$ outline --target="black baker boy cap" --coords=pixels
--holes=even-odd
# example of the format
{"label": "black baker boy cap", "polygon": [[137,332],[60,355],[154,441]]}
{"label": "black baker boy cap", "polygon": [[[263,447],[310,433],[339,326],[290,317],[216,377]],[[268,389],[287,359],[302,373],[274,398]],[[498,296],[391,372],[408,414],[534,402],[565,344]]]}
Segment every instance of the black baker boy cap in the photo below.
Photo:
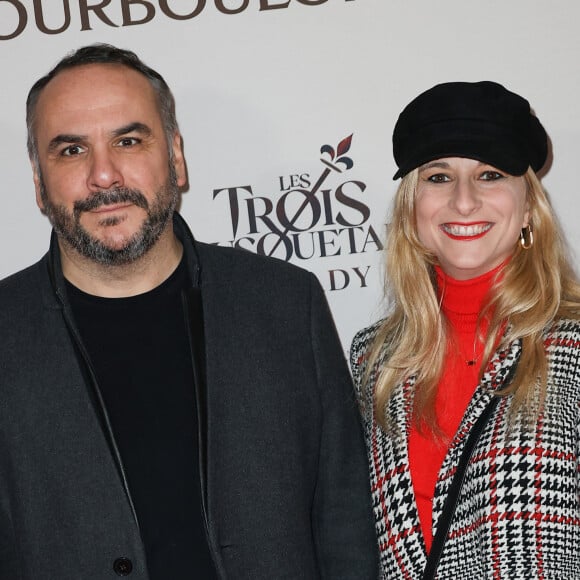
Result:
{"label": "black baker boy cap", "polygon": [[395,126],[393,136],[393,151],[395,160],[399,169],[392,179],[398,179],[426,162],[445,157],[463,157],[485,162],[512,175],[523,175],[530,165],[536,173],[545,163],[548,151],[546,131],[532,112],[528,101],[497,83],[488,81],[474,83],[454,82],[439,84],[421,94],[408,104],[401,113]]}

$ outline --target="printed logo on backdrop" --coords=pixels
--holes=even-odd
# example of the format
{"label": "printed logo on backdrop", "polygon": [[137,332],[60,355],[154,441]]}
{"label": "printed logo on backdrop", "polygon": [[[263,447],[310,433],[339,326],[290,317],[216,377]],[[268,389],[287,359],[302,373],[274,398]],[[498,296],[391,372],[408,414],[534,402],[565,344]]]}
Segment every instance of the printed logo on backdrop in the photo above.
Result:
{"label": "printed logo on backdrop", "polygon": [[[96,0],[92,2],[85,0],[0,0],[0,40],[10,40],[17,37],[29,26],[35,26],[37,30],[45,34],[62,34],[71,28],[82,31],[92,30],[96,24],[103,24],[114,28],[146,24],[158,18],[165,18],[175,21],[190,20],[197,17],[207,10],[215,10],[226,15],[234,15],[249,11],[264,12],[288,8],[292,5],[315,6],[325,4],[329,0]],[[342,0],[348,2],[354,0]]]}
{"label": "printed logo on backdrop", "polygon": [[259,254],[293,262],[311,269],[314,263],[319,265],[329,258],[352,256],[341,261],[354,262],[350,267],[330,268],[318,274],[323,285],[330,291],[342,290],[350,286],[366,288],[371,265],[365,262],[365,254],[383,250],[382,242],[370,222],[370,207],[363,201],[366,184],[358,179],[345,179],[354,165],[352,157],[348,155],[352,142],[352,134],[339,142],[336,147],[326,144],[321,147],[320,169],[318,173],[301,172],[278,176],[273,181],[275,194],[257,193],[252,185],[222,187],[212,190],[215,203],[226,203],[231,224],[231,238],[226,241],[214,241],[214,243],[249,250]]}

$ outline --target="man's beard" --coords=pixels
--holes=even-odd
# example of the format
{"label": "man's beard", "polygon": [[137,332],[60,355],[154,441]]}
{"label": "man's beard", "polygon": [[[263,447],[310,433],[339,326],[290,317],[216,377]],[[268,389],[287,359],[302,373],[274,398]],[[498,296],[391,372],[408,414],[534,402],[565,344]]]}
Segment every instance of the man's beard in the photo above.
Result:
{"label": "man's beard", "polygon": [[[58,236],[81,255],[99,264],[108,266],[127,265],[137,260],[147,253],[155,244],[171,219],[179,199],[179,194],[175,169],[171,163],[167,183],[156,192],[151,205],[138,189],[118,188],[97,191],[84,200],[75,201],[72,213],[64,206],[53,204],[50,200],[42,176],[40,176],[40,194],[44,207],[44,211]],[[101,206],[130,202],[145,210],[147,216],[140,229],[119,248],[112,248],[100,240],[92,236],[80,223],[81,214]],[[113,226],[122,221],[118,216],[103,218],[101,226]]]}

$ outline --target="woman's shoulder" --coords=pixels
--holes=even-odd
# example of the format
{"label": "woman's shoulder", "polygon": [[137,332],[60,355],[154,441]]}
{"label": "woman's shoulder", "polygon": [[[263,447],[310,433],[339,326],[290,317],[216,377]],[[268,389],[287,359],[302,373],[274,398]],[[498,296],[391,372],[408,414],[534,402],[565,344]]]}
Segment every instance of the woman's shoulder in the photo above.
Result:
{"label": "woman's shoulder", "polygon": [[544,337],[544,344],[548,359],[548,391],[559,395],[551,401],[557,403],[557,413],[562,416],[566,415],[571,409],[575,409],[576,419],[580,421],[580,320],[569,318],[561,318],[554,323]]}
{"label": "woman's shoulder", "polygon": [[356,386],[365,374],[369,359],[374,348],[377,337],[384,325],[385,320],[383,319],[358,331],[353,338],[350,350],[350,364],[355,384]]}
{"label": "woman's shoulder", "polygon": [[350,352],[351,352],[351,360],[354,353],[358,356],[364,355],[373,344],[376,337],[384,322],[384,318],[369,326],[362,328],[357,332],[352,340]]}
{"label": "woman's shoulder", "polygon": [[577,389],[578,396],[580,396],[580,320],[567,318],[556,320],[544,337],[544,344],[546,352],[548,356],[552,377],[554,379],[570,381],[579,386]]}
{"label": "woman's shoulder", "polygon": [[386,319],[380,319],[372,324],[361,329],[356,332],[353,339],[352,343],[367,343],[373,340],[383,325]]}
{"label": "woman's shoulder", "polygon": [[563,318],[555,321],[546,334],[546,340],[547,346],[561,346],[574,347],[580,349],[580,320],[569,318]]}
{"label": "woman's shoulder", "polygon": [[369,388],[364,386],[368,362],[377,336],[385,320],[380,320],[358,331],[353,338],[350,350],[350,363],[356,395],[361,407],[361,413],[365,416],[364,408],[372,408],[372,404],[368,406],[369,401],[372,401],[372,392]]}

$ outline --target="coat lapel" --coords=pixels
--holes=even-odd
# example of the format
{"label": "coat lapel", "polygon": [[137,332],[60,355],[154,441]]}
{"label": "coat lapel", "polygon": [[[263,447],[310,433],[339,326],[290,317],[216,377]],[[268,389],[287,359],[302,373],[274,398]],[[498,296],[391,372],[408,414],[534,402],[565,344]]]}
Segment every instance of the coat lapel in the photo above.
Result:
{"label": "coat lapel", "polygon": [[387,414],[393,428],[387,433],[377,424],[374,410],[370,438],[371,471],[373,506],[379,534],[380,552],[386,556],[385,569],[389,578],[389,570],[397,570],[401,577],[418,578],[426,562],[426,556],[423,537],[420,526],[417,506],[409,466],[408,441],[413,398],[414,379],[412,378],[398,388],[388,403]]}
{"label": "coat lapel", "polygon": [[[437,526],[457,464],[462,453],[468,436],[473,426],[490,401],[495,391],[506,387],[509,383],[517,365],[521,349],[520,341],[517,340],[500,351],[498,351],[489,363],[477,388],[468,406],[455,436],[444,459],[438,475],[433,504],[433,533],[436,533]],[[493,415],[489,423],[494,424]]]}

